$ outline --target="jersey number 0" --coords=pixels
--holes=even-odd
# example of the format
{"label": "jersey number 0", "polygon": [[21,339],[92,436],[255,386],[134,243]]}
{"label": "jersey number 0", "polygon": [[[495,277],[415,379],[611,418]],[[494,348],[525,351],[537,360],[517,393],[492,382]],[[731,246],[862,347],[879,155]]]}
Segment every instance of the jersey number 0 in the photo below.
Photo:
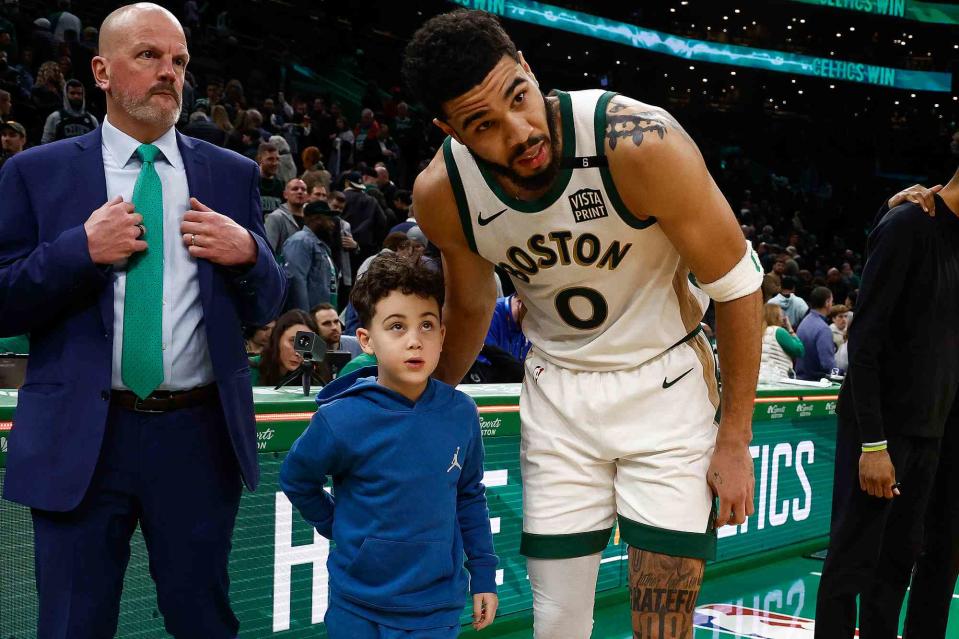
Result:
{"label": "jersey number 0", "polygon": [[[576,329],[585,330],[595,329],[604,323],[608,316],[608,306],[606,300],[597,290],[585,287],[570,287],[557,294],[554,302],[557,312],[564,322]],[[588,317],[580,317],[573,311],[571,303],[574,298],[581,298],[587,300],[590,304],[592,311]]]}

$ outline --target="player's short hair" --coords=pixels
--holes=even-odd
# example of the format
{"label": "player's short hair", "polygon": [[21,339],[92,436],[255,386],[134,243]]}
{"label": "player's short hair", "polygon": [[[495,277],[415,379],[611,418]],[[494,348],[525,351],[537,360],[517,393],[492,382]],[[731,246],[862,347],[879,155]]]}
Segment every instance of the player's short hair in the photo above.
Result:
{"label": "player's short hair", "polygon": [[407,295],[415,295],[425,299],[436,299],[441,314],[445,296],[443,277],[441,273],[429,267],[420,257],[418,253],[405,253],[387,252],[374,258],[368,269],[353,287],[350,299],[359,317],[360,325],[364,328],[368,328],[375,313],[375,305],[395,290]]}
{"label": "player's short hair", "polygon": [[442,104],[463,94],[481,83],[486,76],[500,61],[505,54],[519,61],[516,47],[494,15],[483,11],[461,9],[430,18],[415,34],[405,49],[402,73],[405,82],[411,93],[419,99],[433,116],[445,120]]}

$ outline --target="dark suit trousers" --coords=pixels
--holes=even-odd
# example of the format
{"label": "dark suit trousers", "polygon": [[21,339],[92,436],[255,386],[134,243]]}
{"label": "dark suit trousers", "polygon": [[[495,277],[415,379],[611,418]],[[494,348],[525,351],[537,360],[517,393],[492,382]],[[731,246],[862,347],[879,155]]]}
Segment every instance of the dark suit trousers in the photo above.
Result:
{"label": "dark suit trousers", "polygon": [[861,445],[856,426],[840,417],[838,427],[832,519],[829,548],[818,592],[815,634],[816,639],[852,639],[856,624],[856,596],[860,596],[860,636],[864,639],[896,639],[898,631],[899,616],[913,566],[922,546],[923,519],[933,486],[939,457],[940,440],[888,435],[888,451],[896,471],[896,480],[902,484],[901,495],[891,500],[871,497],[860,488],[858,470]]}
{"label": "dark suit trousers", "polygon": [[33,510],[37,590],[39,597],[38,639],[99,639],[115,636],[123,580],[130,553],[129,541],[138,523],[142,529],[149,555],[150,572],[157,589],[157,601],[167,631],[176,638],[218,639],[236,637],[239,625],[230,607],[227,567],[233,529],[241,493],[240,475],[218,399],[204,405],[158,414],[137,413],[111,405],[100,455],[89,489],[78,507],[67,513]]}
{"label": "dark suit trousers", "polygon": [[903,637],[907,639],[944,639],[950,607],[959,571],[959,460],[959,401],[951,412],[942,443],[941,462],[938,468],[934,488],[926,513],[923,549],[914,571]]}

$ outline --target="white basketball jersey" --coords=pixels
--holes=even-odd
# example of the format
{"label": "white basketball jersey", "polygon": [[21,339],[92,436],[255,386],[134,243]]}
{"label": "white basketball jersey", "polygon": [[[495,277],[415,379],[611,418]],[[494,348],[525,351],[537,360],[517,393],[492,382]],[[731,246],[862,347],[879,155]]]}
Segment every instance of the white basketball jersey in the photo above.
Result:
{"label": "white basketball jersey", "polygon": [[517,200],[505,192],[485,166],[478,165],[467,148],[449,137],[444,144],[444,157],[467,241],[482,257],[508,271],[527,310],[523,325],[524,333],[545,359],[563,367],[579,370],[611,371],[636,367],[660,355],[698,330],[709,298],[691,282],[689,270],[652,216],[642,220],[627,210],[617,192],[606,163],[604,140],[607,104],[615,94],[596,90],[557,93],[560,107],[563,145],[562,165],[550,191],[534,201]]}

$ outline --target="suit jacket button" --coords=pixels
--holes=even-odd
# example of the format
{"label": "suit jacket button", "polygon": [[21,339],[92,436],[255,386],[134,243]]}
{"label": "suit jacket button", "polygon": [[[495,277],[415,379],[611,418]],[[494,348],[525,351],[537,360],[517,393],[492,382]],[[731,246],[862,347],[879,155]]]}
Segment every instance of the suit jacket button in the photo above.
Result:
{"label": "suit jacket button", "polygon": [[104,401],[108,401],[110,398],[110,392],[105,390],[101,392],[101,399]]}

